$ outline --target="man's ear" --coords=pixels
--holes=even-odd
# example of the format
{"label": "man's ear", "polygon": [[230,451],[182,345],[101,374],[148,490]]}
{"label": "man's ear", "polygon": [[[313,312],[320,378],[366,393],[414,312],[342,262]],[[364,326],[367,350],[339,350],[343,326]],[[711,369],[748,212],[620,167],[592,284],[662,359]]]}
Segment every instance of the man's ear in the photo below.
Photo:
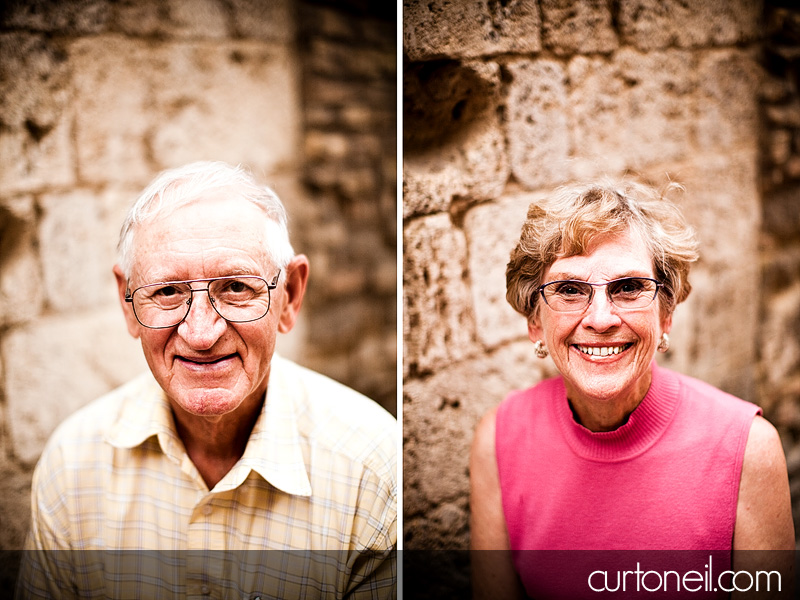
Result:
{"label": "man's ear", "polygon": [[127,329],[130,335],[135,338],[139,338],[141,327],[137,320],[133,311],[133,307],[131,303],[125,301],[126,293],[128,289],[128,283],[127,279],[124,275],[120,265],[116,264],[113,268],[113,272],[117,283],[118,291],[118,295],[126,322]]}
{"label": "man's ear", "polygon": [[302,303],[308,279],[310,266],[306,255],[299,254],[292,259],[285,269],[284,299],[278,324],[278,330],[282,333],[289,333],[296,322]]}

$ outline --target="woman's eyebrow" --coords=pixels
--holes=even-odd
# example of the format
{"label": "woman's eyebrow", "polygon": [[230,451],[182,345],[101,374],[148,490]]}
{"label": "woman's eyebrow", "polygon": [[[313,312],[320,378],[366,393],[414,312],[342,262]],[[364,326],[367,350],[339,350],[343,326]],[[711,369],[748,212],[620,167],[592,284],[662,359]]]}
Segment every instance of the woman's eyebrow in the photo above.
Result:
{"label": "woman's eyebrow", "polygon": [[[590,281],[584,277],[568,272],[558,272],[556,273],[550,273],[547,279],[550,281],[573,280],[580,281]],[[629,277],[643,277],[652,278],[653,274],[639,270],[629,270],[608,279],[601,280],[603,281],[612,281],[618,279]]]}

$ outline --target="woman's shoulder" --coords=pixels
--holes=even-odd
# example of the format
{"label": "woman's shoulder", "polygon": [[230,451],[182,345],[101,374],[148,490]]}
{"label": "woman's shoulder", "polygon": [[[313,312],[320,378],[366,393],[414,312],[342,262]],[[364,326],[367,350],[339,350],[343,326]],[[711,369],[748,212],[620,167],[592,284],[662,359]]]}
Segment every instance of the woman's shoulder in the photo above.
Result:
{"label": "woman's shoulder", "polygon": [[721,389],[709,383],[691,376],[661,368],[663,372],[674,378],[679,382],[682,397],[684,401],[689,403],[695,410],[705,409],[717,412],[734,413],[751,417],[761,413],[761,409],[756,405]]}
{"label": "woman's shoulder", "polygon": [[501,405],[512,403],[526,402],[531,399],[540,398],[558,391],[559,389],[563,389],[563,379],[559,376],[544,379],[530,387],[523,389],[512,390],[506,396]]}

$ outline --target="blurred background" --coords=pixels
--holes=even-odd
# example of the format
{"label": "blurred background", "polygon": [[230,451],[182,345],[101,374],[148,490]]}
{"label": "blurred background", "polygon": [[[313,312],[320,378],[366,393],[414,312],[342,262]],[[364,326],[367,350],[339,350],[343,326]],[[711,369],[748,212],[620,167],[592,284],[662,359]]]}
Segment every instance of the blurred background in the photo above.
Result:
{"label": "blurred background", "polygon": [[782,436],[790,474],[796,530],[800,534],[800,88],[800,11],[796,3],[771,0],[516,0],[455,3],[444,0],[403,0],[403,287],[404,549],[468,548],[469,447],[477,420],[513,389],[526,388],[555,373],[552,361],[535,359],[523,319],[505,301],[505,267],[530,203],[546,197],[557,186],[605,175],[628,175],[661,187],[670,180],[684,184],[686,192],[674,198],[698,233],[702,254],[690,277],[695,291],[675,312],[671,349],[660,362],[761,406]]}
{"label": "blurred background", "polygon": [[146,369],[138,343],[126,333],[111,272],[119,229],[128,206],[159,171],[195,160],[221,160],[249,167],[260,181],[273,187],[288,207],[293,246],[310,257],[311,278],[298,327],[278,342],[280,353],[358,389],[396,414],[396,222],[396,5],[356,0],[5,0],[0,8],[0,474],[5,490],[0,499],[0,549],[20,548],[29,520],[29,488],[32,469],[51,430],[74,410]]}

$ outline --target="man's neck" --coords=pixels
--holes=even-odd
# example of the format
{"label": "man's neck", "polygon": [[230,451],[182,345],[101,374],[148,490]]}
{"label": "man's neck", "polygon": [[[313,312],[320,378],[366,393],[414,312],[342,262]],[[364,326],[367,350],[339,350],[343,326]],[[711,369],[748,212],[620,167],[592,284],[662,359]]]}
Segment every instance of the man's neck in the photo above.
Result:
{"label": "man's neck", "polygon": [[227,474],[243,455],[252,430],[260,414],[264,400],[264,395],[251,399],[247,399],[232,413],[214,417],[192,415],[173,403],[172,410],[178,435],[183,443],[187,453],[210,490]]}

